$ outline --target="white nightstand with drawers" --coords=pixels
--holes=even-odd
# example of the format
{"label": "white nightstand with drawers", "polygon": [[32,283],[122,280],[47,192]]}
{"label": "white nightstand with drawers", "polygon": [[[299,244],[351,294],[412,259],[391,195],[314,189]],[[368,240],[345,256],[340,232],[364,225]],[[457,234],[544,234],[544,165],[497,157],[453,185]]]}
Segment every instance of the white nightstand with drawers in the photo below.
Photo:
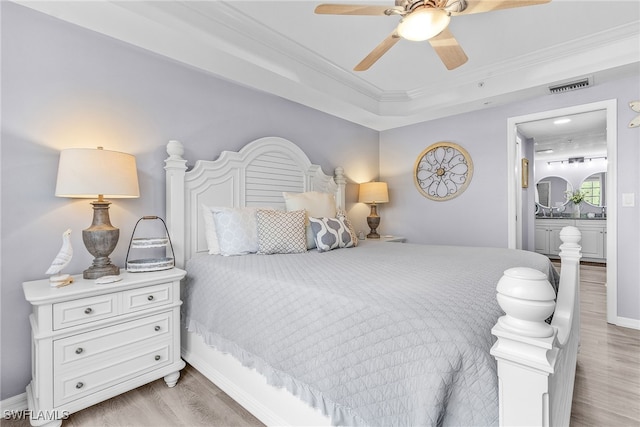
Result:
{"label": "white nightstand with drawers", "polygon": [[176,268],[156,272],[138,273],[121,272],[122,281],[106,284],[96,284],[95,280],[82,279],[82,275],[74,277],[74,284],[59,288],[51,287],[47,279],[23,283],[25,298],[33,305],[30,317],[32,339],[32,381],[27,387],[28,404],[33,426],[59,426],[67,415],[163,377],[169,387],[174,387],[185,364],[180,357],[180,282],[187,272]]}

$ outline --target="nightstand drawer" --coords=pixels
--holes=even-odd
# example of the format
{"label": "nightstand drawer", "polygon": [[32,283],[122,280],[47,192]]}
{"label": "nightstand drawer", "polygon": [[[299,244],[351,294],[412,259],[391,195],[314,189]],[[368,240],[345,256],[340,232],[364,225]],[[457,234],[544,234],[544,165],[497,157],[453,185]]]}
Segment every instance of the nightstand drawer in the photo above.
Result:
{"label": "nightstand drawer", "polygon": [[58,369],[66,369],[73,368],[72,364],[86,359],[105,356],[110,357],[108,353],[136,344],[141,344],[142,341],[155,339],[159,337],[166,337],[173,333],[172,320],[172,312],[168,312],[148,317],[104,328],[54,341],[54,368],[58,373]]}
{"label": "nightstand drawer", "polygon": [[123,292],[123,313],[130,312],[146,309],[156,306],[168,304],[172,301],[172,287],[171,283],[164,284]]}
{"label": "nightstand drawer", "polygon": [[113,357],[86,368],[81,372],[74,371],[63,375],[54,375],[54,406],[59,406],[103,390],[172,363],[174,353],[170,339],[166,341],[134,351],[124,353],[119,357]]}
{"label": "nightstand drawer", "polygon": [[86,323],[118,315],[117,298],[117,294],[108,294],[53,304],[53,329],[55,330]]}

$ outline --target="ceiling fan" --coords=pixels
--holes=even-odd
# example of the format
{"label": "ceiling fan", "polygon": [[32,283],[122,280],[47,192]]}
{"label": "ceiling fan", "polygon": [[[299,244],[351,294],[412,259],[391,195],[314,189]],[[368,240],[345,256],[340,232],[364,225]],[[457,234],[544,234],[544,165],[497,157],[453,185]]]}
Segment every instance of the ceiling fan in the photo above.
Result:
{"label": "ceiling fan", "polygon": [[451,16],[464,15],[548,3],[552,0],[396,0],[393,7],[374,5],[340,4],[319,4],[315,10],[316,14],[387,16],[398,16],[402,17],[396,29],[376,47],[355,67],[353,71],[363,71],[368,69],[381,57],[402,38],[413,41],[423,41],[427,39],[448,70],[454,69],[464,64],[469,59],[448,28]]}

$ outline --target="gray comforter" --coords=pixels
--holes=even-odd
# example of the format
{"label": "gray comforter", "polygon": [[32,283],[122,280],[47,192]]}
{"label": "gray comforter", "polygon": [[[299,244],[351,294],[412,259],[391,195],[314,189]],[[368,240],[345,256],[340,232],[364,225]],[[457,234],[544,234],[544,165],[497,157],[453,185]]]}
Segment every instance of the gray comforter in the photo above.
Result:
{"label": "gray comforter", "polygon": [[328,252],[281,255],[250,255],[231,257],[205,255],[196,257],[187,264],[188,280],[183,289],[183,320],[190,331],[201,334],[208,344],[233,355],[247,366],[253,367],[266,376],[271,384],[284,387],[312,406],[321,409],[337,425],[419,426],[428,425],[488,426],[498,424],[498,400],[496,364],[489,352],[493,341],[490,331],[502,313],[495,299],[496,283],[508,267],[521,266],[537,268],[556,282],[557,274],[547,258],[536,253],[492,248],[455,247],[363,242],[359,247]]}

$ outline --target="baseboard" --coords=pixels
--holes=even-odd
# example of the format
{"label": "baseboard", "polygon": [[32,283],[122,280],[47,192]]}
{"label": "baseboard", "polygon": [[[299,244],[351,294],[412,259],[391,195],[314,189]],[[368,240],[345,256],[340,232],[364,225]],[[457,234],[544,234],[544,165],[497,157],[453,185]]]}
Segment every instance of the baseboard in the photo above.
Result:
{"label": "baseboard", "polygon": [[618,326],[629,328],[633,329],[640,330],[640,320],[636,319],[626,318],[617,316],[614,324]]}
{"label": "baseboard", "polygon": [[14,396],[1,401],[0,402],[0,413],[4,414],[7,411],[16,412],[23,411],[28,409],[27,398],[26,392],[19,395]]}

